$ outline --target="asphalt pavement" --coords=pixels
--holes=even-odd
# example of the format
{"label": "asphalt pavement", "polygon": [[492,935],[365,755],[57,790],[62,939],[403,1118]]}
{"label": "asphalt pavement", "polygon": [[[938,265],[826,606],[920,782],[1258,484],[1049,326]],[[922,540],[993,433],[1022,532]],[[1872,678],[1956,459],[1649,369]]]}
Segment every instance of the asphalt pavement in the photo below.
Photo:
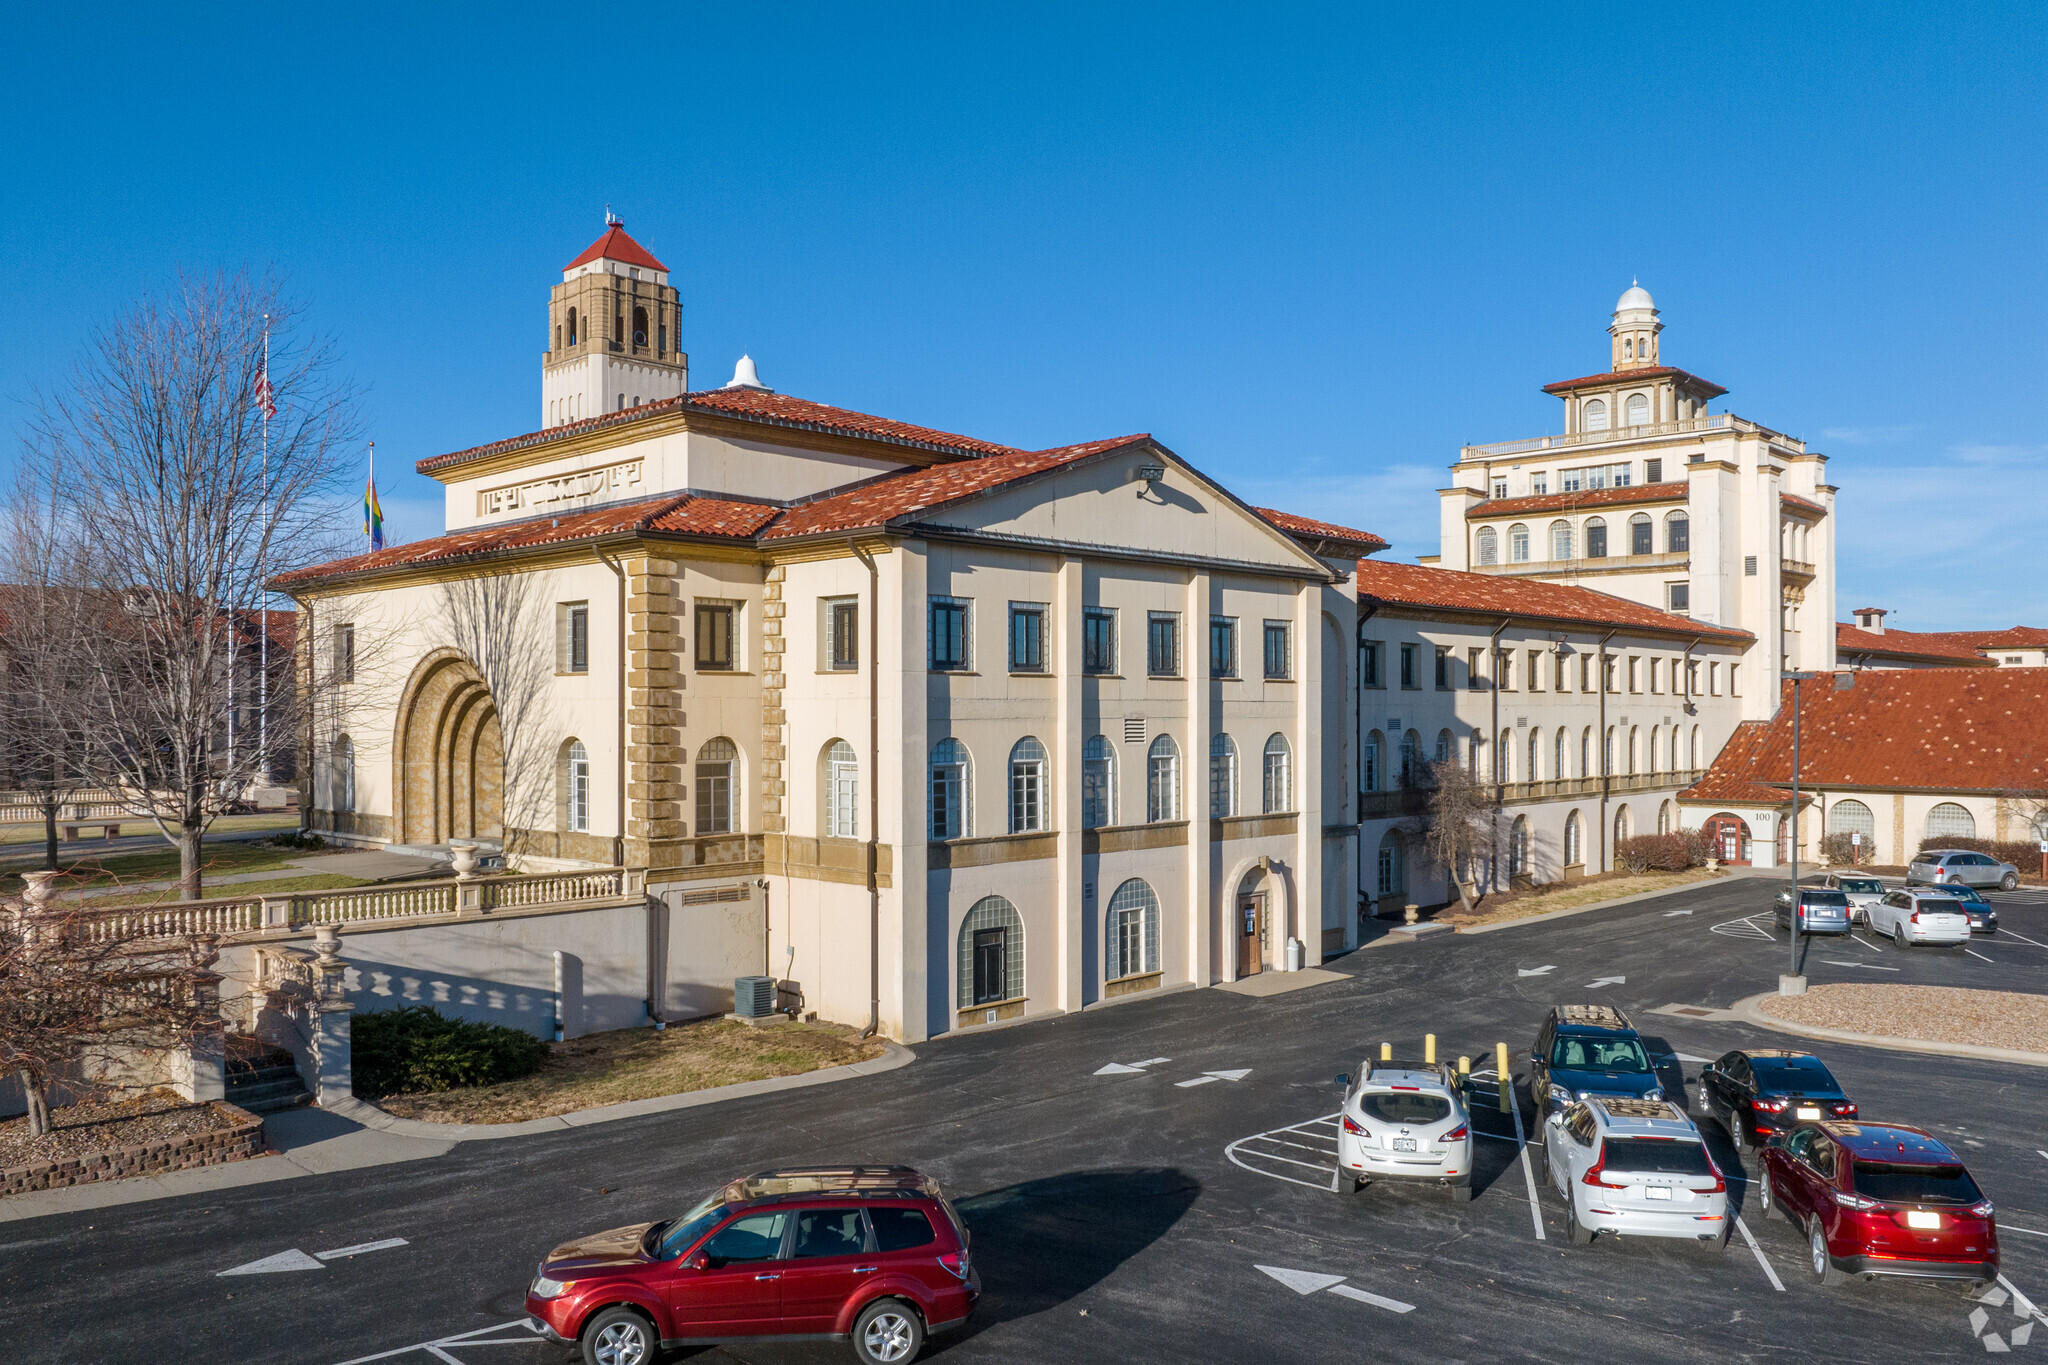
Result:
{"label": "asphalt pavement", "polygon": [[[1218,990],[1182,992],[919,1046],[916,1064],[879,1076],[537,1137],[462,1144],[433,1159],[11,1223],[0,1232],[0,1327],[21,1356],[69,1361],[554,1365],[566,1357],[521,1327],[523,1290],[541,1253],[570,1235],[673,1214],[731,1175],[778,1164],[903,1161],[931,1172],[958,1200],[969,1223],[986,1294],[970,1327],[927,1348],[928,1361],[1429,1360],[1734,1361],[1822,1354],[1835,1361],[1942,1360],[2041,1350],[2017,1304],[2048,1300],[2048,1073],[2030,1068],[1814,1043],[1869,1118],[1917,1122],[1953,1144],[1998,1205],[2008,1292],[1981,1306],[1964,1287],[1910,1282],[1815,1284],[1796,1231],[1732,1186],[1745,1231],[1725,1251],[1656,1242],[1567,1243],[1560,1201],[1525,1174],[1513,1116],[1480,1112],[1477,1198],[1461,1205],[1428,1188],[1330,1192],[1325,1119],[1337,1108],[1334,1078],[1384,1041],[1413,1056],[1434,1031],[1441,1057],[1489,1067],[1496,1041],[1523,1055],[1552,1003],[1597,1000],[1628,1009],[1675,1084],[1734,1046],[1803,1046],[1721,1014],[1736,999],[1776,987],[1786,941],[1768,928],[1770,884],[1747,878],[1498,933],[1363,950],[1329,965],[1346,979],[1260,1000]],[[2004,904],[2005,931],[1962,952],[1835,939],[1808,946],[1810,980],[1889,980],[2041,991],[2048,979],[2048,904]],[[851,1359],[843,1346],[754,1344],[678,1358],[798,1364]],[[1710,1126],[1718,1161],[1732,1175],[1753,1168]],[[222,1276],[270,1257],[301,1268]]]}

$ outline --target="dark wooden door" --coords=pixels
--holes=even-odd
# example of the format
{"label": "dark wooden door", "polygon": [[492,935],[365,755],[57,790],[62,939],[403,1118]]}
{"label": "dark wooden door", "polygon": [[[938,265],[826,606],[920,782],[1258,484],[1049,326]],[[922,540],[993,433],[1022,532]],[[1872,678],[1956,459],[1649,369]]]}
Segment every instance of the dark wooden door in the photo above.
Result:
{"label": "dark wooden door", "polygon": [[1237,975],[1240,979],[1261,973],[1263,966],[1263,947],[1265,908],[1263,895],[1240,896],[1238,903],[1238,944]]}

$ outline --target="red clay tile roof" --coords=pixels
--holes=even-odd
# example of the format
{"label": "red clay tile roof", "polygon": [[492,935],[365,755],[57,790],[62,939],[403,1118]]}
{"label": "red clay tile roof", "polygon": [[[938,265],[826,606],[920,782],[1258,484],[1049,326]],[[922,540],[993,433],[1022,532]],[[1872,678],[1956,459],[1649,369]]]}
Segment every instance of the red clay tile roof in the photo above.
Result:
{"label": "red clay tile roof", "polygon": [[1390,606],[1443,609],[1567,623],[1584,627],[1629,627],[1730,641],[1748,641],[1755,637],[1745,631],[1710,625],[1587,588],[1529,579],[1509,578],[1386,561],[1360,559],[1357,570],[1359,600]]}
{"label": "red clay tile roof", "polygon": [[1881,635],[1851,624],[1839,622],[1835,624],[1837,656],[1873,655],[1890,658],[1935,661],[1948,666],[1996,666],[1992,661],[1984,659],[1970,641],[1978,637],[1914,632],[1888,629]]}
{"label": "red clay tile roof", "polygon": [[1375,534],[1267,508],[1253,508],[1256,512],[1277,527],[1300,540],[1314,540],[1345,547],[1369,547],[1367,553],[1386,548],[1389,542]]}
{"label": "red clay tile roof", "polygon": [[[2048,792],[2048,669],[1936,669],[1854,672],[1852,689],[1839,692],[1826,677],[1802,687],[1800,776],[1803,787],[2003,793]],[[1783,684],[1780,709],[1749,745],[1728,745],[1699,784],[1680,794],[1681,801],[1698,802],[1739,799],[1721,793],[1790,784],[1791,682]]]}
{"label": "red clay tile roof", "polygon": [[567,271],[597,259],[613,259],[628,264],[665,272],[669,269],[625,232],[622,222],[612,222],[602,236],[563,269]]}
{"label": "red clay tile roof", "polygon": [[1704,390],[1708,397],[1716,397],[1729,392],[1725,388],[1683,370],[1671,367],[1651,367],[1627,371],[1616,371],[1582,377],[1544,385],[1542,392],[1557,394],[1580,388],[1667,378],[1673,378]]}
{"label": "red clay tile roof", "polygon": [[682,395],[418,461],[415,470],[428,475],[486,457],[545,444],[595,430],[625,424],[657,413],[679,411],[719,415],[760,424],[866,438],[959,457],[1014,453],[1014,448],[774,393],[743,389],[721,389]]}
{"label": "red clay tile roof", "polygon": [[[1918,638],[1956,645],[1980,651],[1994,651],[1999,649],[2048,647],[2048,629],[2017,626],[2003,630],[1984,632],[1968,631],[1919,633]],[[1897,632],[1887,630],[1887,637]]]}
{"label": "red clay tile roof", "polygon": [[1786,494],[1780,494],[1781,505],[1789,506],[1818,515],[1826,515],[1828,509],[1822,504],[1796,495]]}
{"label": "red clay tile roof", "polygon": [[[1789,803],[1789,791],[1767,786],[1754,779],[1755,765],[1771,733],[1771,721],[1746,721],[1738,724],[1713,764],[1701,780],[1678,794],[1681,801],[1720,805],[1782,806]],[[1802,806],[1813,799],[1802,793]],[[1805,771],[1804,748],[1802,744],[1802,775]]]}
{"label": "red clay tile roof", "polygon": [[1148,434],[1137,434],[1041,451],[1018,451],[884,475],[848,490],[791,507],[761,536],[764,540],[854,530],[883,525],[1002,485],[1116,448],[1151,440]]}
{"label": "red clay tile roof", "polygon": [[1685,482],[1668,481],[1659,483],[1486,501],[1472,506],[1466,513],[1468,519],[1483,519],[1557,511],[1567,511],[1607,505],[1687,500],[1689,487]]}

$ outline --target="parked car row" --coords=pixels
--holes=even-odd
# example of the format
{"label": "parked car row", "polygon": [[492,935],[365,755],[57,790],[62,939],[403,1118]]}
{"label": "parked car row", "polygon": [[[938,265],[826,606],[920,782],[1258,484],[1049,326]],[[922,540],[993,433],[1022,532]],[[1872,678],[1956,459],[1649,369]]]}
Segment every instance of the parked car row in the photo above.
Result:
{"label": "parked car row", "polygon": [[[1972,934],[1995,932],[1998,922],[1997,910],[1971,885],[1955,881],[1890,888],[1874,877],[1865,874],[1830,872],[1815,885],[1801,885],[1798,890],[1800,928],[1803,933],[1847,933],[1860,924],[1873,933],[1890,936],[1900,946],[1927,944],[1954,946],[1967,943]],[[1778,891],[1773,909],[1778,925],[1789,926],[1794,893],[1788,888]]]}

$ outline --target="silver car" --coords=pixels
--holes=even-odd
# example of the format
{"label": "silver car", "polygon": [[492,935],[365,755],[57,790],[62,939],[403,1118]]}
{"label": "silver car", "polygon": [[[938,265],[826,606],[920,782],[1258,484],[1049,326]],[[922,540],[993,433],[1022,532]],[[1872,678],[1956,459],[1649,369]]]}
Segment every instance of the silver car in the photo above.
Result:
{"label": "silver car", "polygon": [[[1851,931],[1852,905],[1846,893],[1834,889],[1800,886],[1798,890],[1798,909],[1799,931],[1804,934],[1847,934]],[[1792,918],[1793,892],[1788,888],[1779,891],[1774,902],[1775,922],[1782,927],[1789,927]]]}
{"label": "silver car", "polygon": [[1473,1143],[1470,1118],[1454,1072],[1442,1064],[1364,1061],[1355,1087],[1347,1076],[1338,1077],[1345,1089],[1338,1139],[1338,1163],[1342,1187],[1353,1193],[1375,1181],[1425,1183],[1445,1187],[1454,1203],[1472,1198]]}
{"label": "silver car", "polygon": [[1889,892],[1866,912],[1865,922],[1873,934],[1889,934],[1900,947],[1916,944],[1964,946],[1970,941],[1971,921],[1954,896],[1940,892],[1908,888]]}
{"label": "silver car", "polygon": [[1725,1182],[1694,1123],[1669,1102],[1596,1096],[1567,1107],[1546,1122],[1545,1151],[1550,1182],[1566,1202],[1568,1235],[1572,1243],[1587,1244],[1602,1232],[1623,1236],[1698,1240],[1716,1251],[1724,1249],[1731,1229]]}
{"label": "silver car", "polygon": [[1830,872],[1821,882],[1825,888],[1842,892],[1848,898],[1852,921],[1863,922],[1869,906],[1882,899],[1887,889],[1880,880],[1867,874],[1842,872]]}
{"label": "silver car", "polygon": [[1979,887],[1997,887],[2010,892],[2019,886],[2019,873],[2015,866],[1978,852],[1953,850],[1923,850],[1908,867],[1907,884],[1960,884]]}

